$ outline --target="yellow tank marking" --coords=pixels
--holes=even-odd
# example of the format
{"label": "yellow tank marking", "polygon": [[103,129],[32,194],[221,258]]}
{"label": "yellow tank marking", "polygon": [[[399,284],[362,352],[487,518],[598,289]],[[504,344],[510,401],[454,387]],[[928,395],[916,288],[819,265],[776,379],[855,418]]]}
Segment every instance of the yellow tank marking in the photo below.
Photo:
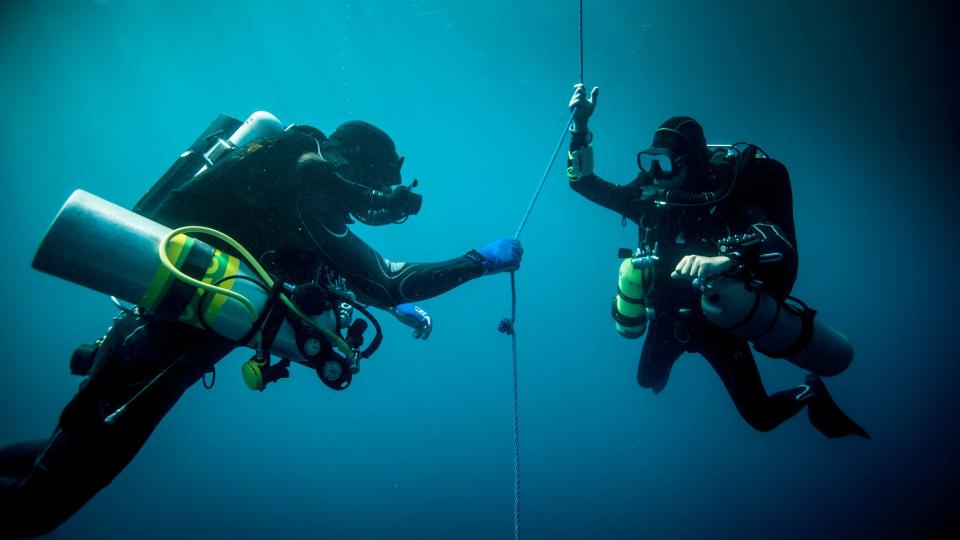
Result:
{"label": "yellow tank marking", "polygon": [[[204,320],[211,324],[214,322],[219,315],[221,309],[228,299],[228,297],[222,294],[216,294],[205,312]],[[221,256],[226,260],[224,276],[230,276],[238,274],[240,262],[238,258],[225,254],[221,254],[218,249],[216,258],[214,258],[217,262]],[[237,280],[231,279],[221,283],[220,286],[231,291]],[[217,267],[222,265],[218,262]]]}
{"label": "yellow tank marking", "polygon": [[[147,288],[143,298],[136,304],[148,311],[158,305],[167,292],[171,283],[174,279],[172,275],[159,261],[158,255],[158,267],[153,278]],[[181,259],[185,259],[193,240],[185,235],[180,234],[172,238],[167,245],[166,253],[170,260],[178,267],[183,263]]]}
{"label": "yellow tank marking", "polygon": [[629,327],[622,326],[618,321],[615,325],[619,333],[627,332],[640,335],[645,330],[647,323],[645,318],[646,310],[644,303],[645,297],[651,293],[653,281],[653,271],[649,268],[638,269],[633,267],[632,260],[628,258],[622,261],[619,271],[618,287],[619,291],[616,297],[615,304],[616,310],[623,316],[633,318],[644,318],[643,322],[635,326]]}
{"label": "yellow tank marking", "polygon": [[[180,315],[180,321],[203,329],[199,317],[202,313],[204,323],[211,325],[219,314],[222,307],[229,298],[225,295],[216,293],[206,292],[198,288],[192,300]],[[224,253],[220,250],[214,250],[214,254],[203,277],[200,281],[211,284],[227,276],[237,274],[240,260]],[[231,290],[236,280],[227,280],[217,285],[224,289]],[[201,299],[203,299],[204,306],[201,314]]]}

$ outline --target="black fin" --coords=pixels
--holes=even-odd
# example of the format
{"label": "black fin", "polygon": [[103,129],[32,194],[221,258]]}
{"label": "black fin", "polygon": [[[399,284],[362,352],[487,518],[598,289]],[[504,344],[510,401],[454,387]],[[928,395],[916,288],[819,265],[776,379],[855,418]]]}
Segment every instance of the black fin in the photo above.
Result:
{"label": "black fin", "polygon": [[807,407],[809,419],[812,425],[829,438],[837,438],[850,435],[856,435],[868,439],[872,438],[868,432],[857,424],[845,414],[833,400],[821,378],[812,374],[806,376],[806,384],[810,389],[811,395]]}

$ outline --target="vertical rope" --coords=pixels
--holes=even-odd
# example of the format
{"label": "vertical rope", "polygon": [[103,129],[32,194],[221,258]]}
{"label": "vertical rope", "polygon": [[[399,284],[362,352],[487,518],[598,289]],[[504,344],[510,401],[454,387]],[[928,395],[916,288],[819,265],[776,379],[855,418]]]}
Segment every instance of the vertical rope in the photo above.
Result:
{"label": "vertical rope", "polygon": [[515,272],[510,272],[510,279],[512,300],[511,313],[511,331],[513,360],[512,364],[513,382],[513,408],[514,430],[514,532],[515,540],[520,540],[520,459],[519,404],[518,349],[518,342],[516,333],[512,330],[516,320],[517,298]]}
{"label": "vertical rope", "polygon": [[[511,292],[511,318],[502,320],[499,327],[500,331],[510,335],[512,339],[513,367],[514,456],[514,485],[515,491],[514,514],[514,530],[515,540],[519,540],[520,536],[519,531],[520,522],[519,511],[520,489],[520,454],[519,431],[518,339],[515,329],[517,306],[517,298],[515,272],[510,272]],[[565,124],[562,134],[547,165],[539,184],[517,229],[514,238],[518,240],[543,189],[565,139],[573,118],[572,114]]]}
{"label": "vertical rope", "polygon": [[[515,329],[517,314],[517,293],[515,272],[510,272],[511,300],[511,317],[500,322],[499,330],[510,335],[512,340],[513,405],[514,433],[514,536],[515,540],[520,540],[520,439],[519,416],[519,392],[518,339]],[[546,167],[535,192],[527,208],[515,233],[514,238],[518,240],[543,189],[569,130],[570,125],[573,120],[573,113],[565,123],[561,136]],[[579,67],[580,83],[584,81],[583,42],[583,0],[579,0]]]}
{"label": "vertical rope", "polygon": [[579,54],[579,81],[582,85],[584,81],[584,62],[583,17],[583,0],[579,0]]}

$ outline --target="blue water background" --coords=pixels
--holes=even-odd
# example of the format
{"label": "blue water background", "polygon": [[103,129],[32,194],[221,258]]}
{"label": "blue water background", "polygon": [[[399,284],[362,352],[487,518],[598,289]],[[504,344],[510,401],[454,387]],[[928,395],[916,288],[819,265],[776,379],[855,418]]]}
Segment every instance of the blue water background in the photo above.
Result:
{"label": "blue water background", "polygon": [[[945,527],[958,510],[958,421],[956,332],[958,93],[957,19],[946,2],[629,2],[586,0],[586,83],[602,87],[593,124],[598,172],[622,183],[635,176],[635,155],[663,119],[679,113],[697,117],[711,142],[754,141],[790,168],[802,262],[795,292],[856,343],[857,357],[849,371],[828,383],[838,402],[873,434],[873,440],[827,440],[801,414],[769,434],[756,433],[739,418],[717,377],[700,357],[683,356],[660,396],[638,388],[634,379],[640,343],[619,338],[608,313],[618,265],[615,249],[636,243],[635,227],[569,191],[560,165],[554,171],[522,239],[528,251],[518,277],[522,438],[522,527],[524,538],[921,538]],[[4,2],[0,10],[0,218],[3,369],[0,379],[0,444],[48,435],[81,379],[68,375],[67,361],[74,346],[101,336],[115,310],[104,296],[30,270],[31,257],[55,212],[74,188],[82,188],[129,208],[218,112],[242,118],[254,110],[270,110],[285,122],[311,123],[328,132],[345,119],[368,119],[391,133],[405,158],[404,177],[421,179],[424,211],[404,225],[356,232],[394,260],[442,260],[513,233],[569,112],[565,107],[577,73],[577,2],[565,1],[134,2],[78,1]],[[513,531],[511,343],[494,328],[509,311],[508,277],[495,275],[422,303],[437,323],[429,342],[412,341],[404,327],[384,316],[387,340],[345,393],[330,392],[305,368],[261,394],[246,390],[238,374],[244,351],[221,362],[215,389],[191,388],[126,470],[50,538],[509,538]],[[760,369],[770,391],[802,383],[803,372],[787,363],[759,358]]]}

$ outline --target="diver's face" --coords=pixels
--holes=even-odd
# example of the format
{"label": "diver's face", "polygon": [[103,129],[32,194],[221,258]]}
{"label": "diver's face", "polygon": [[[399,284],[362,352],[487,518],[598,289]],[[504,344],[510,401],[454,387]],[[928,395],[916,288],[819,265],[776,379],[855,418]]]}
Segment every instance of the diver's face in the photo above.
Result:
{"label": "diver's face", "polygon": [[394,159],[371,163],[369,162],[361,162],[352,165],[354,180],[376,191],[389,192],[396,186],[400,185],[402,181],[401,170],[404,160],[403,156],[398,156]]}
{"label": "diver's face", "polygon": [[654,185],[667,189],[673,190],[680,189],[684,184],[689,173],[689,166],[684,163],[676,166],[670,175],[665,175],[653,176],[654,180]]}
{"label": "diver's face", "polygon": [[667,189],[677,189],[682,187],[689,173],[688,159],[684,156],[674,156],[670,149],[654,147],[639,153],[637,157],[638,166],[653,179],[654,185]]}

